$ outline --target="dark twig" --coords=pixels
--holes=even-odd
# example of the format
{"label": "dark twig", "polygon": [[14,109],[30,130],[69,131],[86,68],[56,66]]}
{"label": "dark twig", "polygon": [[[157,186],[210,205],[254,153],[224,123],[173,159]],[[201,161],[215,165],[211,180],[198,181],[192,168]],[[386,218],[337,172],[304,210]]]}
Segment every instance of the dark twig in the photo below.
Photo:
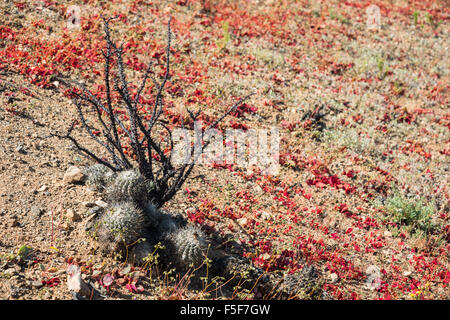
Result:
{"label": "dark twig", "polygon": [[[111,39],[111,30],[109,24],[114,18],[103,18],[106,47],[102,52],[104,60],[104,80],[106,95],[104,102],[82,84],[73,81],[65,81],[59,78],[61,82],[68,86],[72,83],[79,90],[73,90],[74,102],[78,112],[79,123],[89,136],[109,154],[109,159],[100,157],[79,143],[72,135],[76,122],[72,124],[65,135],[52,134],[54,136],[70,140],[81,153],[106,166],[115,171],[127,170],[136,166],[144,178],[152,182],[155,187],[151,192],[148,200],[159,206],[171,199],[181,187],[188,177],[201,154],[210,142],[210,136],[204,142],[205,134],[201,134],[200,141],[195,141],[191,148],[191,152],[186,162],[175,168],[170,159],[174,144],[171,130],[161,118],[164,106],[163,96],[165,86],[170,78],[171,30],[171,20],[168,21],[165,72],[159,84],[152,73],[152,62],[148,64],[141,82],[138,86],[129,86],[125,72],[123,57],[124,51],[122,46],[117,46]],[[145,89],[148,78],[152,81],[156,91],[155,101],[151,110],[151,117],[147,122],[139,110],[141,96]],[[207,130],[214,128],[228,115],[232,112],[245,100],[252,96],[250,95],[237,102],[209,126]],[[88,111],[93,112],[101,130],[96,131],[89,123],[86,115]],[[193,123],[199,119],[201,111],[193,112],[188,109],[188,114]],[[132,154],[124,152],[125,143],[131,147]],[[166,131],[166,138],[155,138],[154,135],[161,134]],[[125,111],[126,118],[119,115],[118,110]],[[138,88],[134,95],[130,88]],[[166,154],[165,146],[169,146],[169,154]],[[162,128],[156,129],[156,124]],[[182,120],[181,127],[185,128]],[[115,102],[118,97],[119,101]]]}

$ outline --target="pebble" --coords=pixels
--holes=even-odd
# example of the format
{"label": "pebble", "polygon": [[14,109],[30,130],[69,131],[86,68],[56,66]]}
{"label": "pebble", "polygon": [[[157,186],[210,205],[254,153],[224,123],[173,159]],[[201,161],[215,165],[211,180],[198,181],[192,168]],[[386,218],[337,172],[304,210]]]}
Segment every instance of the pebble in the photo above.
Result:
{"label": "pebble", "polygon": [[334,284],[335,283],[339,280],[339,276],[335,273],[332,273],[329,275],[330,283]]}
{"label": "pebble", "polygon": [[262,212],[261,213],[261,218],[264,220],[270,220],[272,219],[272,215],[269,213],[264,211]]}
{"label": "pebble", "polygon": [[36,217],[40,217],[43,213],[45,211],[40,208],[36,206],[32,206],[30,210],[31,214]]}
{"label": "pebble", "polygon": [[21,154],[25,154],[23,155],[27,154],[27,152],[23,146],[24,145],[18,145],[15,149],[15,151]]}
{"label": "pebble", "polygon": [[243,217],[245,218],[238,219],[238,222],[241,227],[245,227],[248,221],[247,218]]}
{"label": "pebble", "polygon": [[43,287],[42,281],[38,280],[34,280],[36,281],[31,281],[30,284],[33,288],[39,288]]}
{"label": "pebble", "polygon": [[64,183],[68,184],[72,184],[79,183],[83,181],[85,177],[84,173],[78,167],[74,166],[70,166],[65,173],[63,179]]}
{"label": "pebble", "polygon": [[16,270],[13,268],[9,268],[5,270],[4,273],[6,275],[12,276],[15,272],[16,274]]}
{"label": "pebble", "polygon": [[81,220],[81,218],[79,214],[77,213],[72,209],[67,209],[66,213],[66,217],[71,221],[73,222],[77,222]]}
{"label": "pebble", "polygon": [[95,204],[100,207],[104,208],[108,207],[108,203],[105,203],[107,202],[101,200],[97,200],[96,202],[95,200]]}
{"label": "pebble", "polygon": [[95,206],[91,208],[86,212],[86,216],[90,216],[94,215],[94,216],[101,212],[103,209],[104,208],[97,206]]}

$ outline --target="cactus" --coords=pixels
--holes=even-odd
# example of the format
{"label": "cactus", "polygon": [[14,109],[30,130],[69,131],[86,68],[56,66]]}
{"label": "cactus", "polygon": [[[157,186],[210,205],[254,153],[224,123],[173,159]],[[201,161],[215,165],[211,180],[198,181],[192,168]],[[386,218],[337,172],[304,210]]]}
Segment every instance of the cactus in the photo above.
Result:
{"label": "cactus", "polygon": [[189,225],[183,228],[178,229],[167,236],[169,252],[172,254],[172,259],[176,266],[181,267],[187,267],[191,265],[198,266],[203,262],[208,248],[208,244],[204,235],[200,229]]}
{"label": "cactus", "polygon": [[134,204],[129,202],[116,204],[110,208],[108,208],[101,218],[97,231],[98,239],[103,252],[113,252],[121,251],[124,246],[131,245],[139,239],[145,237],[146,223],[145,217],[140,209],[136,208]]}
{"label": "cactus", "polygon": [[140,173],[136,170],[126,170],[118,173],[115,179],[106,189],[106,194],[108,199],[113,202],[128,201],[132,201],[139,204],[146,200],[147,200],[149,189],[151,189],[151,186]]}
{"label": "cactus", "polygon": [[104,165],[100,164],[96,164],[85,168],[83,173],[87,176],[86,185],[90,188],[95,191],[104,191],[105,187],[113,181],[116,175],[112,170]]}

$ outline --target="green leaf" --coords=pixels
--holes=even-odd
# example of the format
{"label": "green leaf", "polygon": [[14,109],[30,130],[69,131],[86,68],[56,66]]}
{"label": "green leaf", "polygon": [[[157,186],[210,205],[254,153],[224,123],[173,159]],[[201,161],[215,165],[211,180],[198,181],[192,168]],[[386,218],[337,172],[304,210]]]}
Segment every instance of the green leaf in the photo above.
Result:
{"label": "green leaf", "polygon": [[31,247],[24,245],[20,247],[17,254],[18,254],[19,257],[23,259],[26,259],[30,253],[32,249]]}

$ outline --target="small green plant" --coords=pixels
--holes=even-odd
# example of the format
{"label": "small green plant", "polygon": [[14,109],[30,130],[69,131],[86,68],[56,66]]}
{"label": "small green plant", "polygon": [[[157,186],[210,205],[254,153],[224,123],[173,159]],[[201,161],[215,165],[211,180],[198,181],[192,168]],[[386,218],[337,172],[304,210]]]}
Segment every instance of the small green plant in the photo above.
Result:
{"label": "small green plant", "polygon": [[329,12],[329,17],[334,20],[338,20],[340,22],[344,24],[350,24],[350,20],[342,16],[335,13],[334,10],[330,9]]}
{"label": "small green plant", "polygon": [[231,39],[229,31],[229,26],[228,22],[224,22],[222,25],[223,35],[221,39],[216,41],[216,44],[220,51],[224,49],[230,40]]}
{"label": "small green plant", "polygon": [[32,248],[26,245],[24,245],[20,247],[18,251],[17,256],[20,260],[23,260],[27,259],[30,255],[32,251]]}
{"label": "small green plant", "polygon": [[413,17],[414,25],[417,25],[418,24],[418,20],[420,13],[417,11],[416,10],[413,14]]}
{"label": "small green plant", "polygon": [[409,199],[403,196],[398,190],[394,190],[394,193],[387,199],[386,206],[387,212],[389,215],[389,220],[400,225],[407,226],[415,233],[420,233],[420,231],[427,233],[432,232],[435,228],[435,227],[432,221],[432,216],[434,212],[434,208],[430,205],[426,205],[422,199]]}
{"label": "small green plant", "polygon": [[388,66],[387,68],[386,62],[384,58],[378,57],[377,60],[377,65],[380,79],[384,79],[388,73],[389,71]]}
{"label": "small green plant", "polygon": [[432,27],[433,29],[437,29],[443,21],[442,20],[438,22],[434,20],[432,15],[427,12],[425,15],[425,17],[427,21]]}

